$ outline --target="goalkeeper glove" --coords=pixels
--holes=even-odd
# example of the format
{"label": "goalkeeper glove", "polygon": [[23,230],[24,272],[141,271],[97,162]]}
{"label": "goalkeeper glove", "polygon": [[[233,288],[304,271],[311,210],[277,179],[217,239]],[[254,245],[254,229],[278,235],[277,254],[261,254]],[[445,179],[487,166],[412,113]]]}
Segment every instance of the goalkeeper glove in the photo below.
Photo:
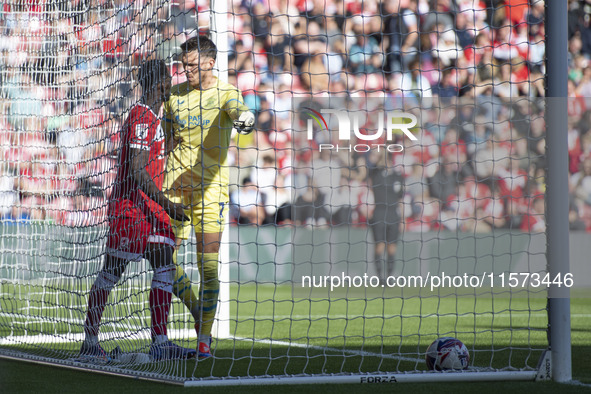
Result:
{"label": "goalkeeper glove", "polygon": [[255,121],[255,117],[253,113],[247,111],[242,113],[239,118],[239,119],[233,122],[233,126],[240,134],[244,135],[248,134],[253,131]]}

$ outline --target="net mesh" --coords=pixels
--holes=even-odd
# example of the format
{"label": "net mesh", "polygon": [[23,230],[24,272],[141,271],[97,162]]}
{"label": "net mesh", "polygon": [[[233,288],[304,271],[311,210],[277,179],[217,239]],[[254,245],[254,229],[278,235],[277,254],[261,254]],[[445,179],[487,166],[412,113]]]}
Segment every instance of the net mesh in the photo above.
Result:
{"label": "net mesh", "polygon": [[[101,343],[108,352],[118,346],[136,359],[90,367],[176,379],[425,371],[425,349],[438,337],[455,336],[468,345],[471,371],[534,370],[546,345],[546,300],[537,290],[490,287],[480,290],[398,288],[318,285],[323,277],[376,275],[389,272],[401,277],[454,272],[508,274],[513,271],[545,273],[544,175],[544,2],[539,0],[359,1],[231,1],[222,15],[208,1],[81,1],[4,1],[0,16],[2,58],[0,212],[0,353],[51,359],[58,363],[77,366],[89,291],[103,263],[108,227],[107,209],[118,168],[121,126],[139,99],[137,65],[148,59],[165,59],[176,85],[187,80],[179,56],[181,43],[194,36],[227,33],[229,51],[217,55],[228,60],[228,82],[238,88],[257,119],[256,133],[234,136],[229,150],[230,196],[227,248],[228,292],[220,301],[225,327],[214,340],[214,359],[205,361],[141,362],[150,345],[148,296],[151,270],[146,260],[131,263],[110,297],[101,326]],[[398,213],[382,224],[400,224],[396,253],[381,252],[374,215],[380,204],[377,158],[363,147],[363,137],[342,143],[336,136],[337,122],[331,115],[318,124],[299,104],[320,112],[343,99],[353,100],[340,107],[365,113],[362,136],[375,128],[375,110],[393,103],[418,117],[420,139],[413,143],[400,133],[387,142],[403,148],[385,159],[403,181],[393,194]],[[571,27],[571,90],[582,95],[590,88],[585,56],[590,54],[584,34],[590,10],[585,5],[573,10],[579,19]],[[176,298],[169,319],[170,338],[185,346],[196,347],[192,316]],[[195,237],[179,250],[179,261],[197,288]],[[575,174],[587,151],[586,133],[571,133],[571,174]],[[584,196],[577,194],[572,224],[586,229],[589,212]],[[585,100],[578,100],[571,107],[576,120],[587,120]],[[218,17],[227,20],[227,31],[212,30]],[[333,146],[323,157],[322,144]],[[306,135],[311,119],[312,139]]]}

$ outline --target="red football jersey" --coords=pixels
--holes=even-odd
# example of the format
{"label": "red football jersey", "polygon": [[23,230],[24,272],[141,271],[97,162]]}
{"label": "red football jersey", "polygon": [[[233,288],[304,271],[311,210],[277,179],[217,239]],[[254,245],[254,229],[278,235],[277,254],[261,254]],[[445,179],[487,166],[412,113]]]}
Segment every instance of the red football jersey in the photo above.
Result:
{"label": "red football jersey", "polygon": [[150,108],[142,104],[137,104],[131,111],[121,130],[121,151],[119,157],[119,164],[111,202],[115,204],[111,209],[119,212],[111,212],[118,216],[122,215],[136,217],[145,215],[149,217],[154,215],[158,220],[168,223],[170,219],[161,207],[144,193],[133,177],[131,165],[131,148],[149,151],[149,161],[146,169],[156,184],[158,188],[162,188],[166,166],[166,148],[165,136],[158,117]]}

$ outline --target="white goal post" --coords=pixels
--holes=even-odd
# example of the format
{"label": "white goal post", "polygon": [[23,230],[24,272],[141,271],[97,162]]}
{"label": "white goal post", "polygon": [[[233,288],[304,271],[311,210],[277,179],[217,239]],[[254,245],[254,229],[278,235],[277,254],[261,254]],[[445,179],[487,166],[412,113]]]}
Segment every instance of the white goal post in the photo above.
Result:
{"label": "white goal post", "polygon": [[[222,237],[222,243],[220,255],[220,274],[219,272],[220,281],[219,308],[216,317],[213,334],[217,338],[230,338],[230,268],[229,270],[230,258],[229,249],[230,245],[229,232],[228,228],[230,224],[227,220],[225,230]],[[223,81],[227,82],[228,78],[228,37],[227,2],[216,0],[211,0],[211,8],[213,12],[210,13],[212,39],[216,45],[219,53],[216,63],[216,73],[218,78]]]}

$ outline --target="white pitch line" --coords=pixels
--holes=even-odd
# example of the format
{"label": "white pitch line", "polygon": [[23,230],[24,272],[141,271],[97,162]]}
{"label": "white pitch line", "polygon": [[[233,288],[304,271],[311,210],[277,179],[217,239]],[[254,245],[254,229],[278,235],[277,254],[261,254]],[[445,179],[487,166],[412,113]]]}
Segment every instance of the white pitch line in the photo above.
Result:
{"label": "white pitch line", "polygon": [[[231,337],[230,340],[233,339],[239,341],[291,347],[312,349],[321,351],[371,357],[377,357],[402,361],[419,362],[423,362],[423,360],[414,358],[398,356],[387,354],[382,354],[358,350],[332,348],[278,340],[258,339],[239,337]],[[25,343],[28,344],[54,344],[61,343],[82,342],[84,339],[84,333],[70,333],[68,334],[62,334],[58,337],[51,335],[19,336],[11,336],[0,339],[0,346],[5,345],[12,345]],[[196,337],[194,330],[184,330],[169,330],[169,335],[172,340],[177,339],[195,339]],[[119,335],[124,334],[127,336],[132,336],[137,339],[148,339],[148,333],[141,335],[141,333],[133,333],[117,332]]]}
{"label": "white pitch line", "polygon": [[[377,319],[382,318],[385,320],[395,320],[400,317],[407,319],[418,318],[423,319],[436,318],[441,319],[445,318],[450,319],[470,319],[477,318],[506,319],[518,317],[546,318],[548,314],[540,313],[531,314],[524,312],[504,312],[500,314],[493,314],[489,313],[464,315],[459,316],[450,314],[437,315],[433,314],[424,316],[416,315],[407,315],[386,317],[383,315],[356,315],[358,316],[340,314],[336,315],[322,315],[318,314],[310,315],[303,315],[299,314],[293,315],[280,314],[272,315],[239,315],[237,321],[250,321],[260,319],[266,320],[281,319],[297,319],[301,320],[310,319],[318,320],[323,319],[347,319],[352,320],[365,318],[366,319]],[[26,320],[26,323],[38,323],[42,322],[53,323],[63,322],[70,323],[81,323],[84,319],[60,318],[50,316],[44,317],[30,315],[16,315],[4,312],[0,312],[0,316],[5,317],[14,317],[19,320]],[[591,318],[591,314],[571,314],[571,318]],[[141,321],[141,318],[133,318],[134,321]],[[105,322],[115,322],[110,320],[106,319]]]}
{"label": "white pitch line", "polygon": [[566,383],[566,384],[583,387],[591,388],[591,384],[583,383],[577,380],[573,380],[571,381]]}
{"label": "white pitch line", "polygon": [[[504,312],[501,314],[483,313],[459,316],[450,314],[438,315],[429,315],[425,316],[415,315],[390,316],[386,318],[384,315],[356,315],[358,316],[338,314],[340,315],[258,315],[245,317],[249,320],[264,319],[286,319],[290,318],[295,319],[349,319],[351,320],[365,318],[384,318],[387,320],[394,320],[400,317],[405,319],[416,318],[424,319],[431,318],[456,318],[460,319],[475,318],[483,318],[487,317],[497,319],[501,318],[506,319],[519,316],[520,317],[545,318],[548,314],[540,313],[533,314],[523,313],[516,313]],[[591,314],[571,314],[571,318],[591,318]],[[242,316],[239,316],[238,320],[242,320]]]}
{"label": "white pitch line", "polygon": [[[423,363],[425,358],[416,358],[377,353],[358,350],[346,349],[342,349],[312,345],[308,345],[300,343],[268,339],[257,339],[238,337],[232,337],[233,339],[243,341],[267,344],[273,345],[274,344],[291,347],[310,349],[318,350],[328,352],[341,353],[369,357],[373,357],[418,363]],[[485,367],[479,367],[473,366],[468,369],[474,371],[487,371],[491,368]]]}
{"label": "white pitch line", "polygon": [[[387,354],[383,354],[359,350],[334,348],[277,340],[245,338],[246,337],[231,337],[224,340],[234,340],[239,341],[299,348],[304,349],[310,349],[327,352],[346,354],[367,357],[372,357],[417,363],[423,363],[425,358],[416,358]],[[39,343],[47,344],[68,343],[73,341],[82,342],[84,338],[84,334],[79,333],[75,334],[67,334],[66,338],[57,338],[51,335],[45,335],[9,337],[0,339],[0,345],[12,345],[19,344],[24,342],[28,344]],[[169,330],[171,339],[181,338],[186,339],[190,336],[196,338],[194,330]],[[133,335],[138,340],[142,339],[149,340],[149,334],[146,329],[146,333],[127,333],[129,337]],[[476,367],[470,367],[469,369],[475,371],[488,371],[490,368]],[[585,384],[574,380],[571,384],[586,387],[591,387],[591,385]]]}
{"label": "white pitch line", "polygon": [[[290,347],[305,349],[311,349],[326,352],[341,353],[366,357],[375,357],[417,363],[425,362],[423,358],[416,358],[400,356],[389,354],[383,354],[359,350],[333,348],[279,340],[267,339],[261,339],[241,337],[229,337],[222,340],[232,340]],[[67,334],[60,334],[59,338],[53,335],[15,336],[0,338],[0,346],[4,345],[27,344],[50,344],[80,342],[84,340],[84,333],[69,333]],[[179,339],[187,340],[196,339],[195,331],[190,329],[176,329],[168,331],[169,335],[172,340]],[[149,340],[149,333],[147,329],[140,332],[117,332],[117,334],[123,334],[128,337],[133,337],[137,340]],[[587,387],[591,385],[573,381],[573,384]],[[488,370],[487,368],[475,367],[471,367],[470,370]]]}
{"label": "white pitch line", "polygon": [[67,334],[59,334],[59,336],[47,334],[27,336],[28,335],[18,336],[11,336],[0,338],[0,345],[12,345],[25,343],[28,344],[55,344],[59,343],[82,342],[84,339],[84,334],[82,333],[73,334],[72,332]]}
{"label": "white pitch line", "polygon": [[[0,338],[0,345],[31,344],[52,344],[63,343],[82,342],[85,337],[85,333],[57,333],[55,334],[49,334],[10,336]],[[105,335],[100,335],[100,340],[109,340],[115,337],[120,337],[150,340],[149,328],[146,328],[138,332],[120,331],[106,333]],[[169,329],[168,334],[171,339],[180,339],[187,340],[196,339],[196,334],[194,329]]]}
{"label": "white pitch line", "polygon": [[365,351],[346,349],[342,349],[310,345],[300,343],[269,339],[258,339],[239,337],[233,337],[233,339],[241,341],[284,346],[291,347],[311,349],[337,353],[346,353],[352,355],[366,356],[373,357],[377,357],[402,361],[418,362],[422,362],[425,360],[414,358],[369,352]]}

